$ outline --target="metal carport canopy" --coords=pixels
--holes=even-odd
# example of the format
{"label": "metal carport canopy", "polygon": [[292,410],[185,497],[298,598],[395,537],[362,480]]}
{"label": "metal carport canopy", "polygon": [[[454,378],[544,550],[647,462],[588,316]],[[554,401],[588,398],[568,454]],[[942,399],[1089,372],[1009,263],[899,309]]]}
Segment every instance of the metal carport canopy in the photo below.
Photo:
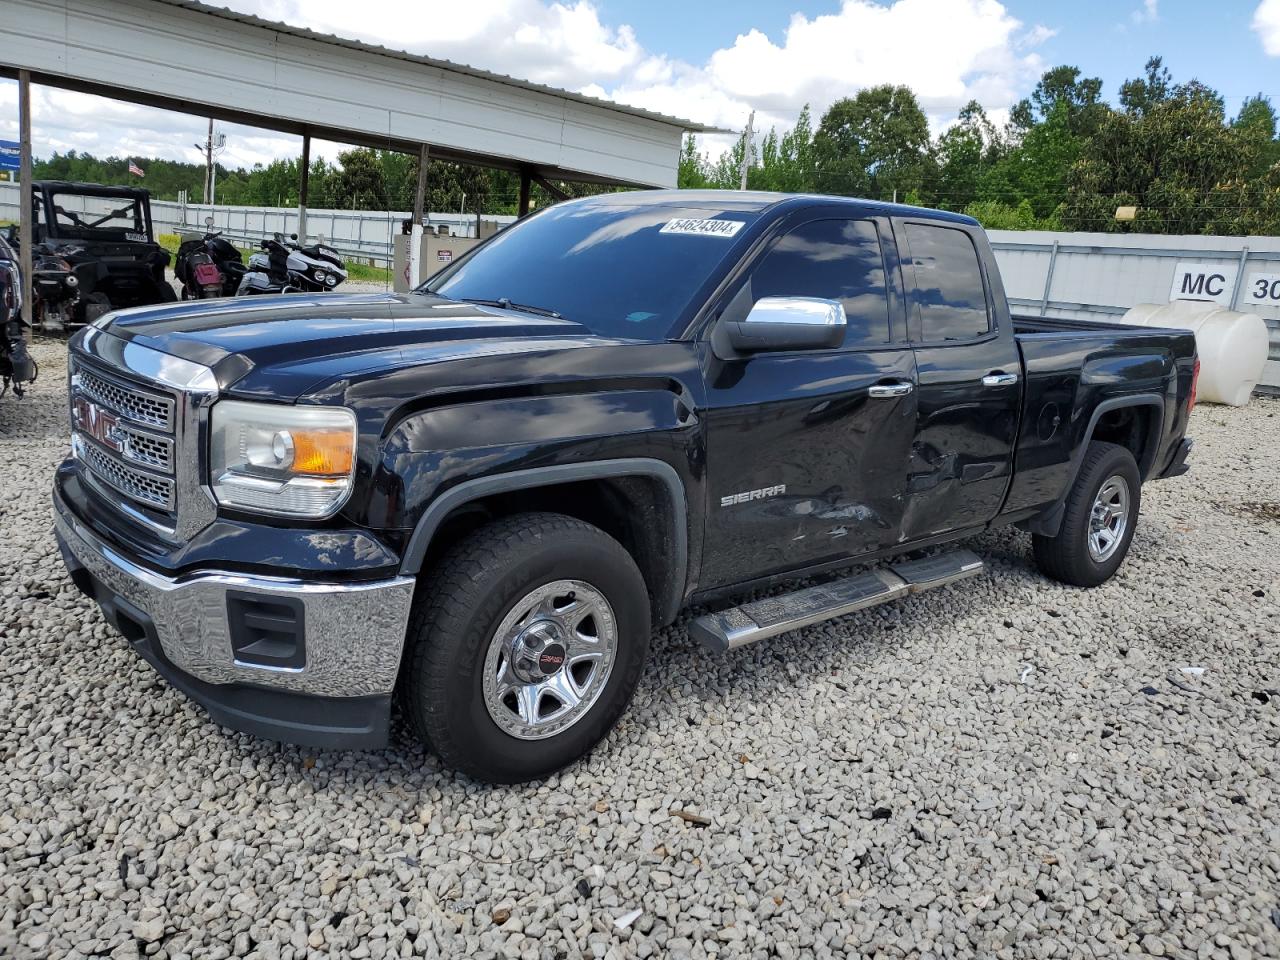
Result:
{"label": "metal carport canopy", "polygon": [[33,82],[284,132],[417,154],[422,144],[429,145],[432,158],[535,173],[547,178],[641,186],[675,187],[682,133],[711,132],[716,128],[460,65],[319,33],[187,0],[5,0],[0,22],[0,70],[10,76],[29,69]]}

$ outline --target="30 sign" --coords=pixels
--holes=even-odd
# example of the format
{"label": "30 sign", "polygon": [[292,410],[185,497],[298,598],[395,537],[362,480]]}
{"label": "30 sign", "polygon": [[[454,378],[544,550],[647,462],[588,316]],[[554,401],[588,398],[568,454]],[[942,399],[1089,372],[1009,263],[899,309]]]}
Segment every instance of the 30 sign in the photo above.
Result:
{"label": "30 sign", "polygon": [[1280,273],[1265,274],[1255,273],[1249,277],[1244,287],[1242,299],[1247,303],[1258,305],[1280,305]]}

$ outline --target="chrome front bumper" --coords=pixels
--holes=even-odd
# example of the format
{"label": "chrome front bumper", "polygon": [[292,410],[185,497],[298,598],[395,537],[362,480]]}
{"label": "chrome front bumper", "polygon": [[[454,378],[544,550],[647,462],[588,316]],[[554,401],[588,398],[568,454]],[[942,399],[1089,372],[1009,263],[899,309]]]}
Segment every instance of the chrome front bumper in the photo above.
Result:
{"label": "chrome front bumper", "polygon": [[[320,583],[210,571],[172,579],[130,561],[88,529],[55,494],[55,531],[74,581],[100,604],[114,624],[164,676],[229,726],[296,742],[328,744],[314,737],[299,737],[220,717],[215,709],[222,688],[242,705],[256,691],[282,693],[284,701],[321,698],[329,705],[347,698],[375,698],[388,704],[398,673],[415,581],[407,576],[359,584]],[[297,610],[303,650],[297,664],[284,667],[242,662],[233,648],[229,596],[279,602]]]}

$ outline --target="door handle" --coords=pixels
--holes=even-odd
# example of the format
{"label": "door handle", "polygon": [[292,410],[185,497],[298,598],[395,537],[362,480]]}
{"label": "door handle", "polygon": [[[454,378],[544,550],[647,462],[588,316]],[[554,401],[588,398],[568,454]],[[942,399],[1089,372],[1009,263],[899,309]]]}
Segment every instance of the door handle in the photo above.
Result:
{"label": "door handle", "polygon": [[908,395],[914,390],[914,384],[906,381],[899,381],[890,383],[877,383],[868,388],[868,395],[873,398],[895,398]]}
{"label": "door handle", "polygon": [[989,387],[1006,386],[1016,384],[1019,378],[1017,373],[1006,373],[998,371],[986,375],[981,379],[984,386]]}

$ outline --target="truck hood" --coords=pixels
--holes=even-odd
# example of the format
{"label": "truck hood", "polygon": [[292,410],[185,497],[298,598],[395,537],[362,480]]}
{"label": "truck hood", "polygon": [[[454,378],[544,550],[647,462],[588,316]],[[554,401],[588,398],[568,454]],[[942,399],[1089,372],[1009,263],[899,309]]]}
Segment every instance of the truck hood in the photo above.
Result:
{"label": "truck hood", "polygon": [[300,294],[202,301],[128,309],[109,314],[99,326],[109,333],[212,368],[222,389],[279,400],[295,398],[320,388],[374,370],[472,355],[527,351],[534,344],[560,347],[598,342],[587,327],[571,321],[458,302],[430,295],[408,294]]}

